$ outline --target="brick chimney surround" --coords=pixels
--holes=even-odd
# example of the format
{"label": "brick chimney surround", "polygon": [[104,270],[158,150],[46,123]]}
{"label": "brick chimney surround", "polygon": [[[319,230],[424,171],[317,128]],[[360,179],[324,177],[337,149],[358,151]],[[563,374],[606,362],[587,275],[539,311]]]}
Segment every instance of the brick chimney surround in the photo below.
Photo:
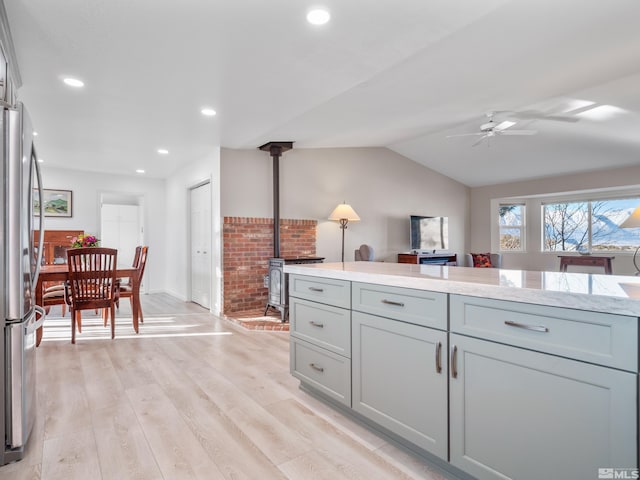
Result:
{"label": "brick chimney surround", "polygon": [[[264,285],[263,279],[268,270],[268,260],[274,255],[273,218],[224,217],[223,223],[223,313],[226,315],[253,310],[264,310],[267,300],[268,289]],[[300,219],[280,219],[280,257],[316,257],[316,243],[317,221]]]}

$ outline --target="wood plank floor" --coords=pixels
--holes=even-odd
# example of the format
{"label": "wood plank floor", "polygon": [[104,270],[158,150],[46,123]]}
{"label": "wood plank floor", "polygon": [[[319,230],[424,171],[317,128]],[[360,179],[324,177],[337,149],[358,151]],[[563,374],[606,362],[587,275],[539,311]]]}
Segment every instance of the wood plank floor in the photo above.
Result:
{"label": "wood plank floor", "polygon": [[75,346],[70,344],[70,318],[55,317],[57,310],[47,319],[43,341],[38,350],[38,415],[24,460],[0,468],[0,480],[102,480],[190,479],[263,480],[418,479],[441,480],[446,477],[298,389],[298,381],[289,375],[289,332],[249,331],[212,315],[194,304],[181,302],[166,294],[143,295],[144,321],[137,336],[133,331],[128,305],[122,305],[117,318],[116,339],[111,340],[100,319],[87,315]]}

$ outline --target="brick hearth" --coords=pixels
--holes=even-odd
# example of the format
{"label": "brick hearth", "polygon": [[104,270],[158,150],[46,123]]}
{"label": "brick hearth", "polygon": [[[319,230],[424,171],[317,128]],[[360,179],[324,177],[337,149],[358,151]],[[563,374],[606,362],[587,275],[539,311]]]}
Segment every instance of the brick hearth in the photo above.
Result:
{"label": "brick hearth", "polygon": [[279,311],[271,309],[264,316],[264,308],[262,307],[259,309],[235,313],[231,316],[224,315],[226,319],[241,326],[246,329],[250,330],[273,331],[289,331],[289,322],[282,323]]}

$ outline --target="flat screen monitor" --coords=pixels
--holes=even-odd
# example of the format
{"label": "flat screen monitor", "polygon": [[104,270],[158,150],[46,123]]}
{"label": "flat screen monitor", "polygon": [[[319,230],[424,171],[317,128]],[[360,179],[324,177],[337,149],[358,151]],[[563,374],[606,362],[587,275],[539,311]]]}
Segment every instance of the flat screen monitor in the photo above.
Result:
{"label": "flat screen monitor", "polygon": [[433,217],[410,215],[410,230],[411,250],[425,251],[444,250],[448,250],[448,217]]}

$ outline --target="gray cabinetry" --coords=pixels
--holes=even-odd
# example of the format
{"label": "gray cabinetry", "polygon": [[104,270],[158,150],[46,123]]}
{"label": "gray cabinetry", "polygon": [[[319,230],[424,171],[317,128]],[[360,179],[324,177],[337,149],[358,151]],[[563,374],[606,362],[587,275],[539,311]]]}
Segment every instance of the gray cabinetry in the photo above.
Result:
{"label": "gray cabinetry", "polygon": [[579,480],[598,477],[598,468],[613,467],[636,467],[636,457],[636,388],[637,376],[631,373],[463,336],[451,334],[450,341],[456,357],[452,359],[450,385],[450,463],[479,479],[499,479],[512,478],[520,480],[561,479]]}
{"label": "gray cabinetry", "polygon": [[291,275],[289,281],[289,291],[291,296],[348,309],[351,307],[351,282],[343,280],[310,277],[299,275]]}
{"label": "gray cabinetry", "polygon": [[446,460],[447,456],[447,368],[446,348],[447,336],[446,332],[353,311],[352,316],[353,409],[383,427],[397,434],[416,445]]}
{"label": "gray cabinetry", "polygon": [[457,295],[450,295],[450,328],[452,332],[512,345],[592,363],[637,372],[638,366],[638,318],[634,317],[506,301]]}
{"label": "gray cabinetry", "polygon": [[359,311],[419,325],[447,330],[447,294],[422,290],[353,282],[352,291],[352,307],[353,311]]}
{"label": "gray cabinetry", "polygon": [[291,346],[290,361],[290,370],[292,375],[324,395],[347,406],[351,407],[351,312],[348,308],[350,304],[350,281],[320,279],[292,274],[289,279],[290,283],[290,302],[289,311],[291,325],[290,342]]}
{"label": "gray cabinetry", "polygon": [[350,382],[351,374],[350,370],[351,366],[350,359],[336,354],[308,342],[292,338],[291,345],[290,367],[292,375],[327,396],[347,406],[351,406],[351,387]]}
{"label": "gray cabinetry", "polygon": [[455,295],[450,295],[450,463],[479,479],[516,478],[526,480],[549,478],[581,479],[598,477],[598,468],[616,467],[636,468],[637,462],[638,318],[632,317]]}
{"label": "gray cabinetry", "polygon": [[334,279],[291,274],[291,371],[305,386],[347,406],[371,424],[459,476],[495,480],[583,479],[598,478],[598,468],[638,468],[638,317],[580,310],[343,280]]}

